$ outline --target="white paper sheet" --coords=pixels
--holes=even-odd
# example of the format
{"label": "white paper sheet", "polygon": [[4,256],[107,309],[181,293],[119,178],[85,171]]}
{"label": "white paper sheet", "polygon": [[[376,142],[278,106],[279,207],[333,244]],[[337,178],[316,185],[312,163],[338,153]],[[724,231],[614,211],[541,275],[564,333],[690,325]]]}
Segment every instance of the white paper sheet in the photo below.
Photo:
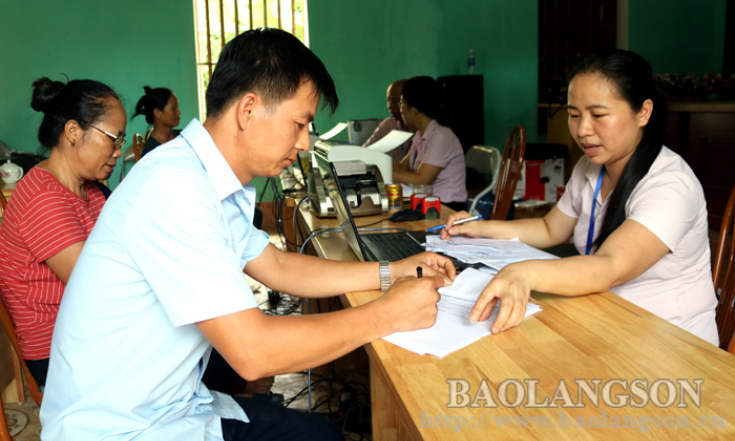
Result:
{"label": "white paper sheet", "polygon": [[320,136],[320,140],[321,139],[327,140],[332,138],[342,131],[346,128],[347,128],[347,124],[342,122],[340,122],[334,127],[326,133],[324,135]]}
{"label": "white paper sheet", "polygon": [[[498,303],[487,321],[474,323],[469,322],[469,314],[476,300],[493,276],[470,268],[463,271],[457,278],[452,286],[444,287],[439,290],[442,297],[437,306],[439,310],[436,322],[431,328],[413,331],[395,333],[382,339],[418,354],[430,354],[443,357],[472,343],[485,336],[492,334],[491,328],[496,319],[501,305]],[[529,304],[525,316],[533,314],[541,310],[540,306],[533,304]]]}
{"label": "white paper sheet", "polygon": [[368,146],[367,148],[379,151],[385,153],[392,151],[414,135],[413,133],[396,130],[393,130],[387,134],[387,135],[376,142]]}
{"label": "white paper sheet", "polygon": [[447,240],[443,240],[438,236],[427,236],[426,250],[440,252],[456,258],[461,261],[470,264],[481,263],[498,271],[510,264],[527,260],[548,259],[557,259],[558,257],[524,244],[517,239],[507,240],[483,239],[475,239],[463,237],[453,237]]}
{"label": "white paper sheet", "polygon": [[404,198],[410,198],[410,197],[413,193],[413,186],[409,184],[405,184],[401,183],[403,195]]}

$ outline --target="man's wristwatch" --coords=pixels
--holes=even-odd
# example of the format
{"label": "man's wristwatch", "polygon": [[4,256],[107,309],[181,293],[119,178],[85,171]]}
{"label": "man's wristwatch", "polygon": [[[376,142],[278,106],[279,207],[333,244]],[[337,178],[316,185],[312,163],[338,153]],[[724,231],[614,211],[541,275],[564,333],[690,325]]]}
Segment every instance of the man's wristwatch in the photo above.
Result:
{"label": "man's wristwatch", "polygon": [[387,261],[380,261],[379,271],[380,277],[381,291],[385,292],[389,289],[391,284],[390,269],[390,263]]}

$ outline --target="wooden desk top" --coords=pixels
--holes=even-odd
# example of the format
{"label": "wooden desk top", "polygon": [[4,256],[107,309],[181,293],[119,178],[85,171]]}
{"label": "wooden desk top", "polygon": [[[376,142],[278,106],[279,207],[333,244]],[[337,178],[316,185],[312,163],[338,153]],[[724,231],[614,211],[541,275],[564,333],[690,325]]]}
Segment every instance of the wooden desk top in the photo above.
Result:
{"label": "wooden desk top", "polygon": [[[365,346],[391,401],[397,404],[398,418],[408,422],[406,430],[398,439],[515,439],[735,439],[735,357],[609,292],[572,298],[534,292],[533,297],[544,310],[524,320],[520,326],[497,335],[492,335],[441,359],[427,355],[420,356],[381,340]],[[641,408],[627,405],[618,408],[602,399],[595,405],[586,397],[581,400],[585,407],[570,408],[527,407],[528,396],[518,408],[503,405],[497,393],[503,381],[520,382],[538,380],[536,402],[554,398],[561,407],[560,380],[565,382],[573,404],[579,404],[577,379],[593,387],[598,378],[601,382],[600,391],[609,380],[619,379],[627,382],[627,387],[610,382],[613,401],[620,397],[641,404],[630,383],[638,379],[648,381],[636,385],[646,390],[660,379],[659,402],[666,404],[666,385],[681,379],[693,385],[701,378],[701,407],[696,407],[689,395],[677,391],[675,404],[659,408],[651,402]],[[451,402],[448,379],[462,379],[468,382],[470,399],[476,397],[484,380],[497,407],[449,408]],[[341,234],[327,233],[314,239],[319,254],[332,259],[356,260]],[[341,299],[346,306],[360,306],[380,296],[380,291],[347,293]],[[318,219],[302,208],[300,215],[310,231],[337,223]],[[509,386],[508,401],[516,399],[514,386]],[[357,225],[372,223],[369,218],[358,218]],[[548,428],[540,427],[544,420],[531,418],[547,418]],[[688,407],[676,407],[681,397]],[[453,403],[461,405],[463,399],[458,396]],[[524,386],[524,392],[533,388]]]}

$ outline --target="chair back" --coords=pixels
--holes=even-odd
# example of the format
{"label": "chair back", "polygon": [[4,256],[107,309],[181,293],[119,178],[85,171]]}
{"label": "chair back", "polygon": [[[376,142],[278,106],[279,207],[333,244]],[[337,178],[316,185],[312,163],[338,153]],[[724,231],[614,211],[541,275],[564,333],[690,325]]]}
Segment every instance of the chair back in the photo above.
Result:
{"label": "chair back", "polygon": [[469,149],[465,155],[465,161],[467,168],[475,171],[483,175],[491,174],[491,183],[484,188],[480,193],[475,195],[469,211],[472,215],[480,214],[475,210],[479,200],[484,196],[495,189],[497,184],[502,156],[498,148],[486,146],[474,146]]}
{"label": "chair back", "polygon": [[719,294],[719,300],[716,312],[716,321],[718,329],[721,348],[727,350],[735,332],[735,267],[733,263],[735,255],[735,236],[733,230],[735,203],[735,186],[731,192],[722,221],[718,243],[713,266],[713,280],[715,292]]}
{"label": "chair back", "polygon": [[465,155],[466,167],[483,174],[492,174],[493,180],[497,179],[497,175],[500,168],[500,164],[502,159],[502,155],[497,147],[481,146],[477,145],[470,148]]}
{"label": "chair back", "polygon": [[4,406],[1,395],[0,398],[0,441],[14,441],[14,438],[10,435],[5,418],[4,410]]}
{"label": "chair back", "polygon": [[350,144],[357,146],[361,146],[368,140],[380,123],[380,119],[374,118],[369,119],[357,120],[348,120],[348,135]]}
{"label": "chair back", "polygon": [[6,308],[2,297],[2,293],[0,291],[0,320],[17,355],[20,361],[26,383],[28,387],[31,398],[37,403],[40,408],[43,396],[43,395],[35,379],[30,373],[21,352],[15,331],[15,326]]}
{"label": "chair back", "polygon": [[1,218],[4,213],[5,208],[6,209],[8,203],[7,200],[1,190],[0,192],[0,216]]}
{"label": "chair back", "polygon": [[500,166],[495,193],[495,198],[491,218],[493,220],[506,220],[523,166],[523,159],[525,154],[526,138],[526,132],[523,125],[517,125],[512,131],[507,141]]}

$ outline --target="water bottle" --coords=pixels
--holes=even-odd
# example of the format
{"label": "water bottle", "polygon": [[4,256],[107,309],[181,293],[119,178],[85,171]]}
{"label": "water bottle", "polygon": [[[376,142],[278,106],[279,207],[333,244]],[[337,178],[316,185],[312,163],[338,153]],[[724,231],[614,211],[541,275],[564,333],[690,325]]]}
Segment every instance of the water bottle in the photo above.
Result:
{"label": "water bottle", "polygon": [[475,70],[475,61],[474,50],[470,49],[469,52],[468,60],[467,64],[468,68],[467,71],[468,75],[473,75]]}

